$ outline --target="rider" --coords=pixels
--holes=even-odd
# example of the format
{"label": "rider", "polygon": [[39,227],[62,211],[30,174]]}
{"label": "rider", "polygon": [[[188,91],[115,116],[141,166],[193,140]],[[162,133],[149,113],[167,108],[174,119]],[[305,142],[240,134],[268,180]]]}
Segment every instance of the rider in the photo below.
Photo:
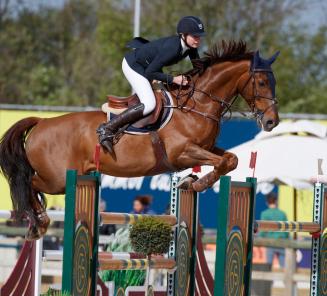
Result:
{"label": "rider", "polygon": [[122,69],[125,76],[140,100],[140,103],[126,110],[108,122],[101,124],[97,130],[99,137],[99,141],[111,154],[113,150],[113,139],[116,132],[122,127],[127,124],[131,124],[149,114],[155,109],[156,101],[151,84],[152,80],[157,80],[170,84],[187,85],[188,81],[183,75],[173,76],[162,72],[162,67],[172,65],[177,63],[189,55],[190,60],[200,58],[197,49],[200,45],[201,37],[205,35],[204,26],[201,20],[194,16],[186,16],[181,19],[177,26],[177,36],[166,37],[149,42],[144,39],[138,38],[144,42],[139,42],[138,45],[133,47],[136,49],[126,54],[122,64]]}

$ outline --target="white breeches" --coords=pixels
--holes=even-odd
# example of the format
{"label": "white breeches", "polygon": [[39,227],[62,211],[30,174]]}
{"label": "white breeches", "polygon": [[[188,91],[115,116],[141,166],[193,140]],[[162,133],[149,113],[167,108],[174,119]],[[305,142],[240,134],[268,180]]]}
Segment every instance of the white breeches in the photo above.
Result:
{"label": "white breeches", "polygon": [[122,64],[122,69],[125,76],[128,81],[132,87],[134,91],[138,96],[140,100],[140,102],[144,104],[144,108],[143,115],[147,115],[155,109],[156,103],[155,95],[154,95],[150,82],[146,78],[135,71],[129,66],[125,58],[124,57]]}

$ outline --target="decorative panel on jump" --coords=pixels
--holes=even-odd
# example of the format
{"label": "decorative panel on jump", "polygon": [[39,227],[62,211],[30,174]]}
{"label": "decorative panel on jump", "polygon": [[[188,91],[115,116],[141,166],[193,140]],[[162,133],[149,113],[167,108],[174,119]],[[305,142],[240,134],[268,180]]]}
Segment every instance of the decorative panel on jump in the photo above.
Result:
{"label": "decorative panel on jump", "polygon": [[252,244],[253,216],[255,199],[256,185],[256,179],[251,178],[247,178],[246,182],[231,182],[230,176],[222,176],[220,179],[220,187],[218,205],[218,219],[216,249],[216,259],[214,291],[214,296],[222,296],[229,295],[238,296],[249,295],[249,285],[251,274]]}
{"label": "decorative panel on jump", "polygon": [[64,236],[63,274],[64,274],[62,286],[62,290],[70,292],[73,296],[82,296],[95,295],[96,291],[97,267],[98,241],[98,209],[99,189],[100,181],[99,174],[95,173],[90,175],[78,176],[77,171],[69,170],[66,177],[65,221]]}

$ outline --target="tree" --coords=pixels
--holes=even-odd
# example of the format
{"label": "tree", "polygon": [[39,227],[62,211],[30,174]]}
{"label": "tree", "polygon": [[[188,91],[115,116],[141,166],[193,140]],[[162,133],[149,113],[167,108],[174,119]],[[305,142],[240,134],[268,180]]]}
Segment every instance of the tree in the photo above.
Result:
{"label": "tree", "polygon": [[[106,94],[129,95],[130,87],[122,73],[121,64],[124,55],[128,49],[124,46],[132,37],[134,1],[104,0],[66,0],[63,6],[57,7],[42,6],[30,9],[26,0],[0,0],[0,69],[0,102],[9,103],[60,105],[98,106],[104,101]],[[321,112],[326,106],[326,26],[321,25],[317,31],[306,29],[299,15],[311,2],[304,0],[295,1],[287,0],[268,1],[264,0],[209,0],[205,1],[189,0],[142,1],[141,26],[141,36],[151,40],[164,36],[175,34],[177,21],[184,15],[197,15],[205,22],[207,34],[200,51],[204,52],[213,44],[222,40],[245,40],[250,50],[260,49],[262,55],[267,57],[281,49],[281,55],[273,66],[277,82],[277,93],[281,112]],[[164,70],[174,73],[180,73],[189,69],[192,65],[186,61]]]}

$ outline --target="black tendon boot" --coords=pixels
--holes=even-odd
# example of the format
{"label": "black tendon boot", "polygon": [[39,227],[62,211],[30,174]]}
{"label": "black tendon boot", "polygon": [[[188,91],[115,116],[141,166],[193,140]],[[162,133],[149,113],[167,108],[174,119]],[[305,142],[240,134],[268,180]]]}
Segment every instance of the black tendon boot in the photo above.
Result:
{"label": "black tendon boot", "polygon": [[98,127],[97,132],[99,139],[99,143],[107,149],[111,154],[113,151],[113,140],[115,135],[119,129],[127,124],[132,124],[143,117],[144,105],[142,102],[126,110],[112,119],[108,123],[103,123]]}

